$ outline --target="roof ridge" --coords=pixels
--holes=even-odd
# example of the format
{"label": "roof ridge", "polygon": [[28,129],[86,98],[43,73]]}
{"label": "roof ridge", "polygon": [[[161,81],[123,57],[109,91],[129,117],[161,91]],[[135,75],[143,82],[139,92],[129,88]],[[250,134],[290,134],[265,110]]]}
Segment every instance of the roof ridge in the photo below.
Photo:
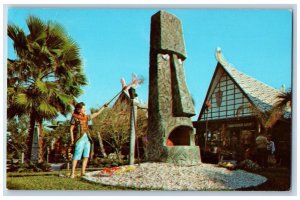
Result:
{"label": "roof ridge", "polygon": [[259,80],[258,80],[251,76],[246,74],[243,72],[237,69],[234,65],[227,61],[227,60],[222,53],[220,47],[217,47],[216,54],[216,60],[223,66],[226,71],[232,75],[233,75],[230,70],[235,71],[241,75],[251,79],[256,82],[267,87],[269,88],[267,89],[271,89],[279,93],[281,92],[277,89]]}

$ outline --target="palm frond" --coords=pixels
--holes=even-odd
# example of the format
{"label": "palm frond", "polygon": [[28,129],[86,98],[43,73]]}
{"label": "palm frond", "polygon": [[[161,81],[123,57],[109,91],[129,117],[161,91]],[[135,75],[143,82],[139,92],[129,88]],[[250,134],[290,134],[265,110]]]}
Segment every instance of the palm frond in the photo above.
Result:
{"label": "palm frond", "polygon": [[16,116],[21,116],[26,115],[28,114],[26,109],[25,108],[25,107],[14,104],[9,104],[9,106],[7,108],[7,115],[8,119],[11,119]]}
{"label": "palm frond", "polygon": [[81,66],[81,62],[79,52],[79,47],[78,49],[75,45],[71,45],[66,47],[65,48],[65,53],[63,54],[63,58],[65,62],[68,66],[70,68],[74,67]]}
{"label": "palm frond", "polygon": [[56,95],[59,101],[63,103],[62,104],[68,105],[72,103],[73,99],[72,97],[63,93],[57,93]]}
{"label": "palm frond", "polygon": [[13,24],[8,24],[7,31],[8,31],[8,35],[13,41],[17,41],[19,40],[18,36],[19,32],[21,29],[17,26]]}
{"label": "palm frond", "polygon": [[40,80],[37,80],[35,83],[36,87],[40,92],[45,94],[49,93],[49,91],[46,83]]}
{"label": "palm frond", "polygon": [[287,90],[286,92],[283,92],[277,96],[277,100],[278,99],[276,103],[275,102],[274,106],[279,108],[280,109],[285,109],[285,107],[289,106],[291,104],[292,98],[292,94],[291,90]]}
{"label": "palm frond", "polygon": [[79,97],[82,93],[83,95],[83,90],[78,86],[71,86],[69,91],[70,93],[71,94],[76,97]]}
{"label": "palm frond", "polygon": [[75,79],[75,83],[76,82],[80,85],[87,85],[87,80],[86,76],[82,73],[77,73],[75,76],[74,81]]}
{"label": "palm frond", "polygon": [[18,57],[23,58],[21,57],[26,57],[27,52],[28,50],[27,45],[27,41],[26,36],[23,30],[17,26],[15,25],[8,25],[8,36],[13,40],[14,44],[14,48],[16,53]]}
{"label": "palm frond", "polygon": [[277,121],[281,118],[282,118],[282,116],[283,114],[281,110],[274,108],[270,110],[268,116],[264,125],[266,128],[270,128],[274,126]]}
{"label": "palm frond", "polygon": [[30,32],[29,39],[30,37],[31,41],[39,42],[40,40],[44,40],[47,36],[45,32],[46,26],[43,21],[39,18],[35,16],[29,16],[26,21],[28,27]]}
{"label": "palm frond", "polygon": [[25,108],[32,107],[33,105],[33,103],[31,99],[32,98],[28,98],[27,94],[23,93],[20,93],[16,95],[16,103],[21,106],[24,106]]}
{"label": "palm frond", "polygon": [[65,39],[67,38],[67,33],[64,27],[65,26],[63,26],[59,23],[53,21],[49,21],[48,24],[49,31],[50,31],[52,35],[55,35],[59,37],[64,40]]}
{"label": "palm frond", "polygon": [[13,87],[8,87],[7,90],[7,96],[9,97],[15,94],[15,88]]}
{"label": "palm frond", "polygon": [[56,27],[52,24],[54,23],[48,23],[47,34],[48,35],[46,43],[50,50],[55,49],[62,49],[64,44],[65,44],[65,36],[63,35],[63,31],[64,33],[63,27],[57,26]]}
{"label": "palm frond", "polygon": [[38,107],[37,106],[37,111],[41,112],[44,116],[54,117],[57,116],[58,111],[55,107],[51,105],[46,101],[41,101]]}

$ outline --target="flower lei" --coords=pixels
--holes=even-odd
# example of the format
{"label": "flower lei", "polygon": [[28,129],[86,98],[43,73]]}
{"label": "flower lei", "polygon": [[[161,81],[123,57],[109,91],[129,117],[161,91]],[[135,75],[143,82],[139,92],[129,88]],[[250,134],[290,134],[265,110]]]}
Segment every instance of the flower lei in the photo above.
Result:
{"label": "flower lei", "polygon": [[72,117],[73,117],[77,118],[80,122],[80,124],[83,123],[85,123],[85,126],[88,127],[88,124],[87,115],[73,114],[72,113]]}
{"label": "flower lei", "polygon": [[72,114],[72,116],[80,120],[86,120],[87,116],[85,115],[76,114]]}

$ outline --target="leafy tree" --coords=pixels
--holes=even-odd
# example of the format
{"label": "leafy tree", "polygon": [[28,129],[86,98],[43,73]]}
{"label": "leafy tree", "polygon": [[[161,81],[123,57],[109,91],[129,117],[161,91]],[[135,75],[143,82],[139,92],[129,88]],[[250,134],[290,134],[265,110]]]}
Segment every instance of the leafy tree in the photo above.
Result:
{"label": "leafy tree", "polygon": [[[63,146],[68,150],[67,148],[69,148],[71,143],[70,142],[70,136],[69,132],[70,128],[70,121],[68,120],[65,121],[56,123],[52,125],[52,130],[48,132],[45,136],[45,140],[44,149],[45,149],[48,147],[54,147],[53,144],[59,144],[59,149],[63,148]],[[66,159],[68,156],[69,155],[66,155]],[[54,149],[50,149],[48,150],[52,150]]]}
{"label": "leafy tree", "polygon": [[45,22],[34,16],[29,16],[26,21],[30,34],[26,34],[19,26],[12,24],[8,24],[8,35],[12,40],[17,59],[13,60],[8,58],[7,73],[8,71],[7,82],[7,103],[8,101],[7,114],[8,118],[10,119],[16,116],[29,115],[29,125],[27,141],[27,149],[25,157],[30,159],[34,127],[37,122],[40,128],[40,138],[43,139],[42,124],[43,120],[50,120],[56,118],[60,112],[63,116],[71,111],[71,105],[75,103],[75,98],[82,94],[81,86],[86,85],[86,77],[82,70],[82,65],[79,53],[79,48],[75,41],[69,36],[61,25],[51,21]]}
{"label": "leafy tree", "polygon": [[11,158],[20,159],[21,157],[21,153],[26,151],[26,146],[25,141],[27,136],[27,132],[28,126],[27,128],[28,121],[29,121],[27,116],[24,116],[20,117],[15,117],[13,118],[8,120],[7,125],[7,158]]}
{"label": "leafy tree", "polygon": [[69,145],[71,140],[70,139],[69,131],[70,129],[70,122],[71,121],[67,120],[66,121],[59,123],[56,128],[47,135],[47,143],[49,147],[51,143],[51,142],[56,139],[58,139],[60,138],[62,143],[66,145]]}
{"label": "leafy tree", "polygon": [[[119,98],[114,105],[110,108],[108,108],[101,113],[98,117],[94,118],[93,123],[93,129],[91,132],[94,137],[96,137],[97,133],[101,134],[102,139],[111,147],[112,147],[118,156],[119,156],[123,147],[129,143],[130,131],[130,118],[131,106],[129,100],[123,92]],[[137,113],[136,126],[136,133],[137,139],[147,134],[147,127],[148,129],[147,120],[147,110],[143,109],[138,109]],[[92,109],[92,112],[96,110],[97,109]]]}

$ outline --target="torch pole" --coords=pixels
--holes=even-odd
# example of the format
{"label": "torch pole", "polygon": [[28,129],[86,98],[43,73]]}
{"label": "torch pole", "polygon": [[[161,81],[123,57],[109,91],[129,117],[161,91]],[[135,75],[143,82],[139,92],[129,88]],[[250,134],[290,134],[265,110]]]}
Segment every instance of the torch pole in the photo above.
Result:
{"label": "torch pole", "polygon": [[131,111],[130,124],[130,149],[129,160],[129,164],[132,165],[134,164],[135,146],[135,140],[136,136],[135,129],[135,113],[137,109],[137,106],[134,105],[134,99],[131,99],[132,104],[131,109],[132,107]]}

